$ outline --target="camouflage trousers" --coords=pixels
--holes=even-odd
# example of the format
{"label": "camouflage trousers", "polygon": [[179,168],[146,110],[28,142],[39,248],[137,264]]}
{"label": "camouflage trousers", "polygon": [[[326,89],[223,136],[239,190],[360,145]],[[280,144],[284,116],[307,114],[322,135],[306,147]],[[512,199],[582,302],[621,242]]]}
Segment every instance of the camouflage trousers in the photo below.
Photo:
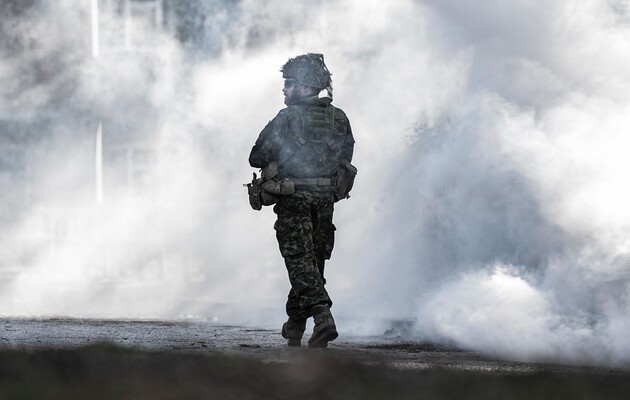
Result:
{"label": "camouflage trousers", "polygon": [[325,288],[324,269],[325,260],[330,259],[334,244],[334,237],[335,227],[332,222],[334,205],[332,194],[300,191],[292,196],[282,197],[273,209],[277,216],[277,220],[274,226],[281,253],[284,259],[288,273],[291,286],[286,306],[287,315],[295,320],[305,319],[311,316],[310,311],[313,306],[320,304],[327,304],[331,306],[332,302]]}

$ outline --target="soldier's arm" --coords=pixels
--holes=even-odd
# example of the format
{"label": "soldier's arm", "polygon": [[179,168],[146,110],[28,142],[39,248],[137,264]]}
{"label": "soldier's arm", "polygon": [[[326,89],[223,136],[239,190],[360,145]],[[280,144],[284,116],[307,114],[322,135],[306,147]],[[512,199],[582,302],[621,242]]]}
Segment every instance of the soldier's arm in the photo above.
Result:
{"label": "soldier's arm", "polygon": [[281,150],[286,147],[288,125],[292,120],[291,114],[296,111],[286,108],[279,112],[277,116],[267,124],[260,134],[258,139],[252,149],[250,154],[249,161],[251,166],[257,168],[263,168],[273,161],[278,161]]}
{"label": "soldier's arm", "polygon": [[261,132],[257,140],[250,153],[249,162],[252,167],[258,168],[262,168],[264,167],[274,160],[275,152],[273,141],[273,132],[275,124],[274,120],[270,121]]}
{"label": "soldier's arm", "polygon": [[249,162],[250,166],[257,168],[261,168],[269,162],[264,161],[270,158],[265,154],[266,153],[263,149],[263,142],[256,141],[258,142],[253,146],[249,156]]}
{"label": "soldier's arm", "polygon": [[353,155],[355,141],[352,132],[349,121],[347,122],[348,130],[342,148],[340,156],[341,159],[344,159],[351,163]]}

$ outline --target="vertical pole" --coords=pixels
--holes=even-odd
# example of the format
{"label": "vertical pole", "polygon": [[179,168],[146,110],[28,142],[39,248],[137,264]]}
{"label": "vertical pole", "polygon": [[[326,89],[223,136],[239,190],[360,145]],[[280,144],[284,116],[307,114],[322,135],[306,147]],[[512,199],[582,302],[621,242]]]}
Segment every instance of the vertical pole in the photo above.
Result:
{"label": "vertical pole", "polygon": [[96,194],[96,203],[99,205],[103,203],[103,150],[102,127],[102,121],[99,121],[96,133],[95,154],[95,172]]}
{"label": "vertical pole", "polygon": [[92,32],[92,54],[93,58],[97,58],[100,53],[100,38],[99,15],[99,5],[98,0],[92,0],[91,6]]}
{"label": "vertical pole", "polygon": [[[102,120],[100,120],[97,127],[95,138],[95,198],[97,206],[103,204],[103,150],[102,127]],[[96,60],[100,54],[100,40],[99,17],[99,0],[91,0],[91,7],[92,39],[92,57]]]}

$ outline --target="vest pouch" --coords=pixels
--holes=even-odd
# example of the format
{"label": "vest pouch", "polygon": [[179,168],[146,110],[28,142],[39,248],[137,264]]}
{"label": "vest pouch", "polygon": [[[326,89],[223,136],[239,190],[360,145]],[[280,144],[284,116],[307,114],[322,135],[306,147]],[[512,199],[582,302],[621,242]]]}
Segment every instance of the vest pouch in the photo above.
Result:
{"label": "vest pouch", "polygon": [[247,186],[250,206],[255,210],[261,210],[263,206],[267,206],[275,204],[278,200],[277,196],[270,193],[263,189],[264,185],[273,181],[264,182],[263,178],[258,178],[254,172],[252,182],[243,186]]}
{"label": "vest pouch", "polygon": [[263,190],[260,191],[260,196],[261,202],[263,206],[268,206],[273,205],[277,203],[279,199],[278,199],[277,195],[272,194],[265,190],[263,186]]}
{"label": "vest pouch", "polygon": [[295,192],[295,186],[293,181],[287,180],[281,180],[273,179],[268,181],[263,184],[263,191],[276,196],[293,195]]}
{"label": "vest pouch", "polygon": [[255,172],[253,175],[253,179],[251,183],[243,184],[247,187],[250,206],[255,210],[262,210],[262,203],[260,199],[260,193],[261,189],[258,184],[258,180]]}
{"label": "vest pouch", "polygon": [[346,160],[341,160],[339,163],[337,173],[337,185],[335,193],[335,202],[340,200],[345,199],[350,197],[349,193],[353,187],[354,181],[358,171],[356,167]]}

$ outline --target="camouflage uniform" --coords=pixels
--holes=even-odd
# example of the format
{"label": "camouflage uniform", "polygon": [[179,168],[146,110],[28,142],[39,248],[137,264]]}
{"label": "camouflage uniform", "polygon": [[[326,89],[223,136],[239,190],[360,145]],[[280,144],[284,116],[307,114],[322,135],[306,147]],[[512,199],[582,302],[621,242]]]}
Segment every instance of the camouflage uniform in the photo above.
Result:
{"label": "camouflage uniform", "polygon": [[[302,99],[281,110],[275,118],[263,129],[250,154],[249,161],[252,167],[263,168],[273,161],[280,162],[278,169],[278,179],[331,178],[333,183],[339,159],[352,160],[354,140],[348,119],[342,110],[331,105],[331,99],[314,97]],[[312,315],[313,306],[324,304],[331,306],[332,302],[324,286],[324,261],[330,259],[334,243],[335,226],[332,221],[334,205],[333,185],[296,185],[296,193],[290,196],[280,196],[279,201],[273,208],[278,217],[274,226],[281,253],[285,261],[291,286],[286,307],[287,315],[293,320],[304,320]]]}

